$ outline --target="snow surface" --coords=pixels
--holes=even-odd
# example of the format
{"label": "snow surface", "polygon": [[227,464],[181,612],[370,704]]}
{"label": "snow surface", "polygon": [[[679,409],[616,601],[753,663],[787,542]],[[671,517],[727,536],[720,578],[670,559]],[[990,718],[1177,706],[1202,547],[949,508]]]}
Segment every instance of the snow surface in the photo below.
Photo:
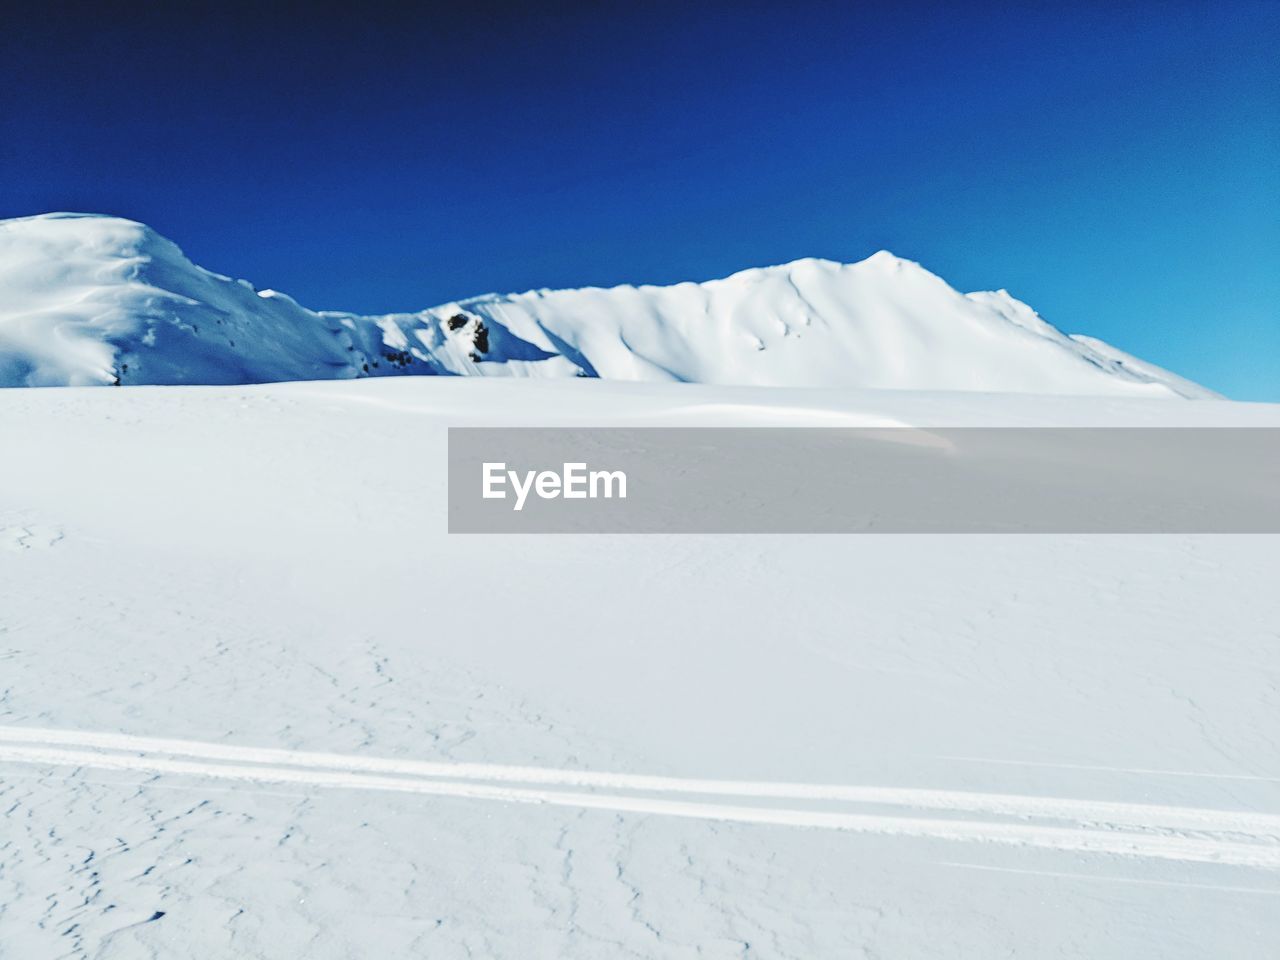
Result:
{"label": "snow surface", "polygon": [[468,424],[1280,426],[1278,405],[1088,398],[422,377],[349,383],[0,391],[0,956],[25,957],[530,957],[1263,958],[1280,942],[1280,538],[1267,536],[641,536],[449,537],[445,532],[445,427]]}
{"label": "snow surface", "polygon": [[287,296],[197,268],[170,242],[140,223],[114,218],[71,213],[0,221],[0,385],[234,384],[412,374],[676,381],[719,384],[1206,398],[1214,393],[1097,341],[1063,334],[1005,291],[961,294],[919,265],[882,251],[855,265],[808,259],[780,266],[746,270],[724,279],[665,287],[627,286],[480,296],[414,313],[370,317],[308,310]]}

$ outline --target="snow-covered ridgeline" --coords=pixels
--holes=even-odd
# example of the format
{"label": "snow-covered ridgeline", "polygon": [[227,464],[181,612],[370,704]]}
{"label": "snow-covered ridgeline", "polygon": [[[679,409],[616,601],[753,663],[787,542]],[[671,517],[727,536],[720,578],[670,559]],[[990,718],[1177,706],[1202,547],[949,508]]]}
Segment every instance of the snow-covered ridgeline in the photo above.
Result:
{"label": "snow-covered ridgeline", "polygon": [[307,309],[286,295],[204,270],[189,261],[177,246],[140,223],[114,217],[52,214],[0,222],[0,386],[131,384],[226,384],[424,374],[674,381],[765,386],[808,386],[1097,395],[1210,397],[1210,391],[1091,338],[1066,336],[1005,291],[962,294],[919,265],[882,251],[854,265],[814,259],[748,270],[708,283],[537,291],[477,297],[411,313],[370,316]]}

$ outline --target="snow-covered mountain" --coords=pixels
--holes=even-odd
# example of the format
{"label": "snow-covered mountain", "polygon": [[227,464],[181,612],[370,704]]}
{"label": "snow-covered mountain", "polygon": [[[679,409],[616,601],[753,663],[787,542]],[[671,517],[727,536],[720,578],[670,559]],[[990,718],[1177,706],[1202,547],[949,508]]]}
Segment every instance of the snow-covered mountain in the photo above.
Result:
{"label": "snow-covered mountain", "polygon": [[1165,397],[1213,397],[1213,392],[1093,339],[1065,335],[1005,291],[962,294],[919,265],[882,251],[855,265],[807,259],[702,283],[538,291],[477,297],[412,313],[370,316],[305,309],[287,295],[206,271],[188,260],[177,246],[142,224],[119,218],[74,214],[51,214],[0,222],[0,386],[131,384],[231,384],[409,374],[600,378],[768,386],[809,386]]}

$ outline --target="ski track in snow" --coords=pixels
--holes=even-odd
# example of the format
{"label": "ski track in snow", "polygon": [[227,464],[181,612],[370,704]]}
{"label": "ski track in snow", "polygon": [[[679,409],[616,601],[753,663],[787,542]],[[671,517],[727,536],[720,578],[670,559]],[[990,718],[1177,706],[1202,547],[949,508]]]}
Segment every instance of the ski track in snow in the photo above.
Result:
{"label": "ski track in snow", "polygon": [[[106,733],[9,727],[0,730],[0,762],[54,767],[93,768],[266,784],[295,784],[308,787],[399,792],[466,799],[539,804],[718,821],[814,828],[970,842],[988,842],[1070,851],[1280,869],[1280,816],[1251,812],[1046,797],[883,787],[711,780],[486,764],[429,762],[261,748]],[[883,812],[848,812],[681,800],[643,794],[691,795],[875,805],[1034,820],[1069,821],[1077,826],[978,819],[909,817]],[[581,792],[582,788],[625,791],[629,793]]]}
{"label": "ski track in snow", "polygon": [[961,756],[942,756],[938,759],[967,763],[1052,769],[1131,774],[1143,776],[1195,778],[1214,780],[1232,780],[1268,783],[1280,783],[1280,777],[1253,774],[1212,772],[1136,767],[1125,767],[1091,764],[1083,764]]}

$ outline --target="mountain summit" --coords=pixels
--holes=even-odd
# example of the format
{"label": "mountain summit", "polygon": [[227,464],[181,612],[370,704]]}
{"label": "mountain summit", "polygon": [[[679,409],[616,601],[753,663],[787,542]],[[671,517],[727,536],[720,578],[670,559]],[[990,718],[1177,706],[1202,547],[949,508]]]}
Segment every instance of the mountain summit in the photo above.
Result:
{"label": "mountain summit", "polygon": [[462,300],[414,313],[370,316],[306,309],[285,295],[208,271],[190,262],[176,245],[140,223],[120,218],[77,214],[49,214],[0,222],[0,386],[147,384],[229,384],[415,374],[533,377],[591,377],[731,384],[1202,398],[1215,393],[1091,338],[1065,335],[1005,291],[962,294],[919,265],[883,250],[854,265],[810,258],[701,283],[535,291]]}

